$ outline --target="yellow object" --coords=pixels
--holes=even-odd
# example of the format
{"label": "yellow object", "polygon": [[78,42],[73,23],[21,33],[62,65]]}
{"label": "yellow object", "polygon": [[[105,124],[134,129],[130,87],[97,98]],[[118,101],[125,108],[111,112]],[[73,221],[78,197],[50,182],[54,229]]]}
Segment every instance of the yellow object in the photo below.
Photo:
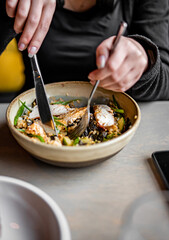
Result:
{"label": "yellow object", "polygon": [[24,67],[22,56],[17,47],[17,43],[15,39],[13,39],[8,45],[4,52],[0,55],[0,92],[14,92],[20,90],[24,83],[25,82]]}

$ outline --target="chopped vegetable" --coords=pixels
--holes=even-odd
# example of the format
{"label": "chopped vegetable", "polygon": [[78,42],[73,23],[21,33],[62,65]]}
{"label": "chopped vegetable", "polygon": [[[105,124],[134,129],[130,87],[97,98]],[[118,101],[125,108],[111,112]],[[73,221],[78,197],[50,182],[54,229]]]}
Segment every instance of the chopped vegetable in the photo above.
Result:
{"label": "chopped vegetable", "polygon": [[81,142],[84,144],[89,144],[89,145],[94,143],[94,141],[90,138],[86,137],[82,137],[84,138],[81,138]]}
{"label": "chopped vegetable", "polygon": [[16,129],[19,131],[25,133],[25,129]]}
{"label": "chopped vegetable", "polygon": [[54,116],[54,121],[57,127],[58,126],[60,125],[61,126],[66,126],[64,124],[59,121],[55,119],[55,118]]}
{"label": "chopped vegetable", "polygon": [[44,143],[45,141],[43,137],[39,135],[29,134],[27,134],[31,137],[35,137],[39,139],[40,141]]}
{"label": "chopped vegetable", "polygon": [[62,123],[59,121],[58,122],[59,118],[54,116],[53,116],[56,127],[57,131],[58,131],[59,134],[60,132],[60,131],[57,127],[58,126],[64,126],[66,131],[67,131],[67,126]]}
{"label": "chopped vegetable", "polygon": [[72,99],[74,100],[64,101],[58,101],[54,103],[51,104],[59,104],[66,105],[72,102],[76,101],[80,101],[80,99]]}
{"label": "chopped vegetable", "polygon": [[112,110],[117,113],[123,114],[124,112],[124,110],[122,109],[115,108],[111,107]]}
{"label": "chopped vegetable", "polygon": [[54,120],[59,120],[61,119],[55,116],[53,116]]}
{"label": "chopped vegetable", "polygon": [[118,122],[118,127],[121,132],[122,132],[125,124],[125,121],[123,117],[121,117]]}
{"label": "chopped vegetable", "polygon": [[38,138],[41,142],[45,142],[44,138],[41,136],[40,135],[28,134],[25,132],[25,129],[16,129],[19,131],[25,133],[30,137],[34,137]]}
{"label": "chopped vegetable", "polygon": [[[24,111],[25,106],[22,104],[19,108],[16,115],[14,119],[14,126],[16,126],[18,121],[18,118],[21,117]],[[24,103],[25,105],[25,102]]]}
{"label": "chopped vegetable", "polygon": [[120,108],[118,103],[114,95],[113,96],[113,103],[116,108]]}
{"label": "chopped vegetable", "polygon": [[112,139],[114,137],[114,133],[110,133],[112,134],[108,134],[106,138],[107,139]]}
{"label": "chopped vegetable", "polygon": [[77,145],[79,143],[80,139],[79,137],[78,137],[74,140],[73,145]]}
{"label": "chopped vegetable", "polygon": [[33,111],[24,103],[26,102],[22,102],[20,99],[19,101],[20,101],[22,105],[24,105],[25,108],[31,112]]}
{"label": "chopped vegetable", "polygon": [[63,145],[70,146],[74,145],[73,144],[73,140],[72,140],[67,136],[66,135],[63,139]]}

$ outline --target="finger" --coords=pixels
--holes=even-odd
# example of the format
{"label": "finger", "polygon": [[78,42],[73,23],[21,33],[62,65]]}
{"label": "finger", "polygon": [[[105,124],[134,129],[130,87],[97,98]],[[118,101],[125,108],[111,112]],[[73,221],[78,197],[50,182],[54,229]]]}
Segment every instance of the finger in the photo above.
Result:
{"label": "finger", "polygon": [[[100,82],[100,86],[105,88],[106,87],[111,86],[115,88],[123,88],[124,86],[124,81],[126,84],[125,78],[126,80],[126,76],[128,76],[130,72],[133,72],[134,70],[133,66],[130,62],[127,57],[126,57],[117,70],[118,71],[113,72],[107,77],[101,80]],[[133,79],[130,79],[130,83],[132,80]]]}
{"label": "finger", "polygon": [[112,82],[110,77],[106,79],[103,80],[105,81],[100,82],[100,85],[99,86],[104,88],[107,89],[120,92],[123,92],[127,90],[133,86],[139,79],[141,76],[142,75],[135,70],[136,69],[131,69],[121,81],[117,82]]}
{"label": "finger", "polygon": [[[130,56],[132,55],[128,55],[121,63],[116,71],[112,71],[111,74],[112,81],[115,83],[119,83],[120,82],[126,77],[129,72],[135,70],[133,69],[138,68],[135,65],[135,61],[133,61],[133,57]],[[139,69],[138,70],[139,72]]]}
{"label": "finger", "polygon": [[117,68],[118,70],[128,55],[129,53],[128,54],[128,49],[126,47],[126,42],[124,38],[122,36],[119,42],[116,46],[116,47],[111,54],[109,58],[107,63],[107,67],[109,70],[109,72],[113,72],[117,71]]}
{"label": "finger", "polygon": [[16,9],[18,2],[18,0],[6,0],[6,11],[8,16],[11,17],[15,17]]}
{"label": "finger", "polygon": [[[127,56],[117,70],[112,73],[112,77],[116,82],[121,81],[124,79],[125,79],[129,72],[134,72],[139,75],[141,76],[144,70],[146,65],[146,61],[142,55],[137,56],[135,52],[132,53],[128,55]],[[136,80],[131,78],[129,81],[131,82]]]}
{"label": "finger", "polygon": [[30,0],[23,0],[25,1],[20,1],[18,5],[16,14],[14,24],[14,29],[16,33],[18,33],[22,32],[23,28],[25,24],[25,22],[28,16],[30,7]]}
{"label": "finger", "polygon": [[113,42],[115,38],[115,36],[114,36],[112,37],[111,37],[105,40],[97,47],[96,52],[96,64],[98,68],[102,68],[104,64],[103,65],[103,60],[105,64],[107,60],[108,59],[110,50],[112,46]]}
{"label": "finger", "polygon": [[104,69],[97,69],[89,73],[88,77],[91,81],[102,80],[109,76],[111,73],[107,68],[107,67],[102,68]]}
{"label": "finger", "polygon": [[[124,92],[131,88],[139,79],[139,78],[142,76],[134,71],[131,71],[128,75],[124,80],[123,84],[122,85],[124,86],[120,86],[118,87],[117,85],[117,89],[114,85],[114,91],[120,92]],[[130,83],[129,79],[135,79],[135,81],[131,81]],[[109,87],[106,89],[110,89]]]}
{"label": "finger", "polygon": [[55,1],[51,1],[51,4],[46,5],[43,9],[40,21],[35,33],[32,39],[30,45],[29,43],[28,52],[31,54],[35,54],[39,49],[49,29],[52,19],[55,10],[56,4],[56,2]]}
{"label": "finger", "polygon": [[106,57],[103,55],[101,55],[97,57],[97,65],[98,69],[101,69],[105,67],[106,61]]}
{"label": "finger", "polygon": [[15,16],[17,4],[18,2],[18,0],[6,0],[6,11],[8,16],[13,18]]}
{"label": "finger", "polygon": [[[28,17],[26,21],[26,24],[24,28],[23,32],[21,36],[18,44],[19,50],[23,50],[27,47],[33,36],[39,23],[41,17],[42,9],[42,4],[40,0],[35,0],[37,1],[32,1],[32,2]],[[24,45],[24,49],[23,47]]]}
{"label": "finger", "polygon": [[[107,60],[106,65],[103,69],[99,69],[95,70],[88,75],[88,78],[91,80],[102,80],[109,76],[112,73],[116,71],[119,69],[127,55],[127,49],[126,51],[124,43],[120,43],[119,41],[119,45],[118,45],[115,50]],[[111,44],[107,45],[107,49],[111,49],[109,45]],[[110,43],[110,41],[107,42]]]}

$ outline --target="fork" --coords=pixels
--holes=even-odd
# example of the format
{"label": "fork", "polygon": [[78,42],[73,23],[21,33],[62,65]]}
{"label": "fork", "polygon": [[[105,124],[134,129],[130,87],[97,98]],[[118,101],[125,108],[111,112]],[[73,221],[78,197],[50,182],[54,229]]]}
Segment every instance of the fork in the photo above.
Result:
{"label": "fork", "polygon": [[[87,127],[89,123],[90,119],[90,107],[91,101],[96,90],[100,82],[100,80],[97,80],[92,90],[88,99],[86,110],[80,121],[76,127],[71,131],[69,132],[69,136],[71,139],[75,139],[83,134]],[[119,41],[121,36],[123,35],[127,27],[127,23],[126,22],[122,22],[119,29],[118,33],[114,41],[111,51],[112,54],[114,51]]]}

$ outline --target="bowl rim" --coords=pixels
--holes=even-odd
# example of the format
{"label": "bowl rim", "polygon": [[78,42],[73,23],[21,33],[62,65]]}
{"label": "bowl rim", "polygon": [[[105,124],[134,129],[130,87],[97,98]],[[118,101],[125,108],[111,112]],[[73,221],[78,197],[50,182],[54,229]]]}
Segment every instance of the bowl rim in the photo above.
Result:
{"label": "bowl rim", "polygon": [[[11,109],[14,102],[18,101],[18,99],[26,94],[28,94],[33,91],[35,91],[35,88],[32,88],[20,94],[15,98],[12,101],[7,108],[6,113],[6,117],[7,123],[10,129],[13,130],[18,137],[21,137],[28,141],[33,143],[39,146],[47,147],[47,148],[52,150],[56,149],[57,150],[61,150],[65,151],[66,149],[70,151],[77,151],[77,149],[82,150],[82,149],[89,150],[93,149],[92,150],[96,149],[101,146],[108,146],[113,144],[111,143],[115,143],[128,137],[132,131],[137,128],[140,122],[141,118],[141,112],[139,107],[136,101],[130,96],[126,93],[124,92],[120,92],[120,94],[123,94],[133,102],[136,108],[137,112],[137,117],[132,127],[130,128],[119,136],[110,140],[92,145],[76,146],[63,146],[65,145],[60,146],[56,146],[48,144],[45,144],[39,141],[34,142],[32,139],[25,135],[20,133],[13,125],[10,120],[9,115]],[[84,84],[88,85],[90,84],[89,82],[81,81],[67,81],[65,82],[57,82],[46,84],[45,83],[45,87],[50,87],[54,85],[74,84]],[[112,90],[107,90],[110,91]]]}
{"label": "bowl rim", "polygon": [[60,207],[58,205],[50,196],[39,188],[27,182],[16,178],[0,175],[0,184],[3,183],[8,183],[14,185],[19,186],[25,189],[30,191],[41,198],[50,208],[52,211],[55,217],[58,222],[59,229],[61,238],[61,240],[71,240],[71,235],[68,223],[66,218]]}

